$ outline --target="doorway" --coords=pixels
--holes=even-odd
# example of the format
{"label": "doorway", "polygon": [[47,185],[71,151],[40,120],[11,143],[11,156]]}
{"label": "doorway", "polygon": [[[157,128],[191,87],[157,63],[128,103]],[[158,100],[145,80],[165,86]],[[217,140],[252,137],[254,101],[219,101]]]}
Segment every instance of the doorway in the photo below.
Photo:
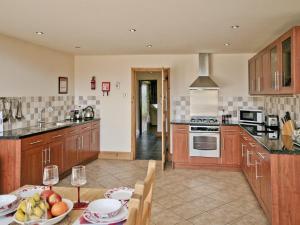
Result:
{"label": "doorway", "polygon": [[[159,112],[160,107],[157,101],[159,93],[156,89],[161,89],[160,74],[151,73],[149,74],[141,73],[137,73],[138,85],[138,94],[137,98],[138,110],[137,122],[138,126],[138,130],[136,150],[136,159],[152,160],[161,160],[161,130],[160,121],[158,121],[160,110]],[[145,80],[146,77],[150,80]]]}
{"label": "doorway", "polygon": [[131,115],[132,115],[131,122],[131,159],[147,159],[162,160],[163,169],[164,167],[168,153],[170,142],[168,133],[170,129],[170,98],[169,69],[161,68],[132,68],[132,102]]}

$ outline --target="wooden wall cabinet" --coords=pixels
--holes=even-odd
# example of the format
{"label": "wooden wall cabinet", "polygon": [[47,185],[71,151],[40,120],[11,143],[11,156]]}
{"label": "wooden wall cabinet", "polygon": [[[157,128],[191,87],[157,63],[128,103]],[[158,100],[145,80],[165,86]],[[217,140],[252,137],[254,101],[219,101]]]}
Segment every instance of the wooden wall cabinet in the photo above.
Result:
{"label": "wooden wall cabinet", "polygon": [[249,94],[254,95],[266,94],[269,95],[288,95],[300,93],[300,27],[294,27],[276,40],[248,61],[249,67]]}

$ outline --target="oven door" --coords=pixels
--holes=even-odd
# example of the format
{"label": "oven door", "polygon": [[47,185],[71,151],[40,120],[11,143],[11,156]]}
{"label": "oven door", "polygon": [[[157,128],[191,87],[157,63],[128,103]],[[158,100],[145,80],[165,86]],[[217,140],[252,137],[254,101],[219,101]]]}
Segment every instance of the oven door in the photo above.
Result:
{"label": "oven door", "polygon": [[190,140],[189,139],[190,152],[189,150],[190,156],[213,157],[220,157],[220,133],[216,132],[217,133],[196,133],[190,132],[189,138]]}

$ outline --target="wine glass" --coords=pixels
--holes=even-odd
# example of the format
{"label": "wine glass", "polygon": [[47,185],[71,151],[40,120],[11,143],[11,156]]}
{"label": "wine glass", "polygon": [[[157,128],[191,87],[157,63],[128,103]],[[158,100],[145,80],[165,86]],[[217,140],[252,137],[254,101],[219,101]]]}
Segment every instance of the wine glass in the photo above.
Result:
{"label": "wine glass", "polygon": [[49,165],[44,168],[43,179],[43,184],[50,187],[50,190],[52,190],[52,186],[58,183],[59,181],[59,179],[58,166],[54,165]]}
{"label": "wine glass", "polygon": [[80,199],[80,186],[82,186],[86,184],[87,183],[85,166],[80,165],[78,166],[74,166],[72,169],[71,182],[72,186],[78,187],[77,188],[78,195],[78,199],[77,201],[74,205],[74,209],[84,209],[88,206],[88,202],[81,202]]}

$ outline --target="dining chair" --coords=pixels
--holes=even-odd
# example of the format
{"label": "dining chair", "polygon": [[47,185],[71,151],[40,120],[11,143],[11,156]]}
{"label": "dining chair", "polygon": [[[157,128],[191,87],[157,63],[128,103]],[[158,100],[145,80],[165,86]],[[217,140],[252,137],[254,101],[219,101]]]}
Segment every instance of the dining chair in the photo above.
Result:
{"label": "dining chair", "polygon": [[140,199],[136,198],[131,198],[128,204],[128,218],[125,224],[126,225],[139,225],[138,216],[140,213],[141,203]]}
{"label": "dining chair", "polygon": [[136,198],[141,200],[141,209],[139,214],[138,215],[138,219],[139,225],[150,225],[151,212],[153,191],[155,178],[156,162],[153,160],[149,160],[147,175],[144,181],[138,181],[135,186],[135,190],[132,198]]}

